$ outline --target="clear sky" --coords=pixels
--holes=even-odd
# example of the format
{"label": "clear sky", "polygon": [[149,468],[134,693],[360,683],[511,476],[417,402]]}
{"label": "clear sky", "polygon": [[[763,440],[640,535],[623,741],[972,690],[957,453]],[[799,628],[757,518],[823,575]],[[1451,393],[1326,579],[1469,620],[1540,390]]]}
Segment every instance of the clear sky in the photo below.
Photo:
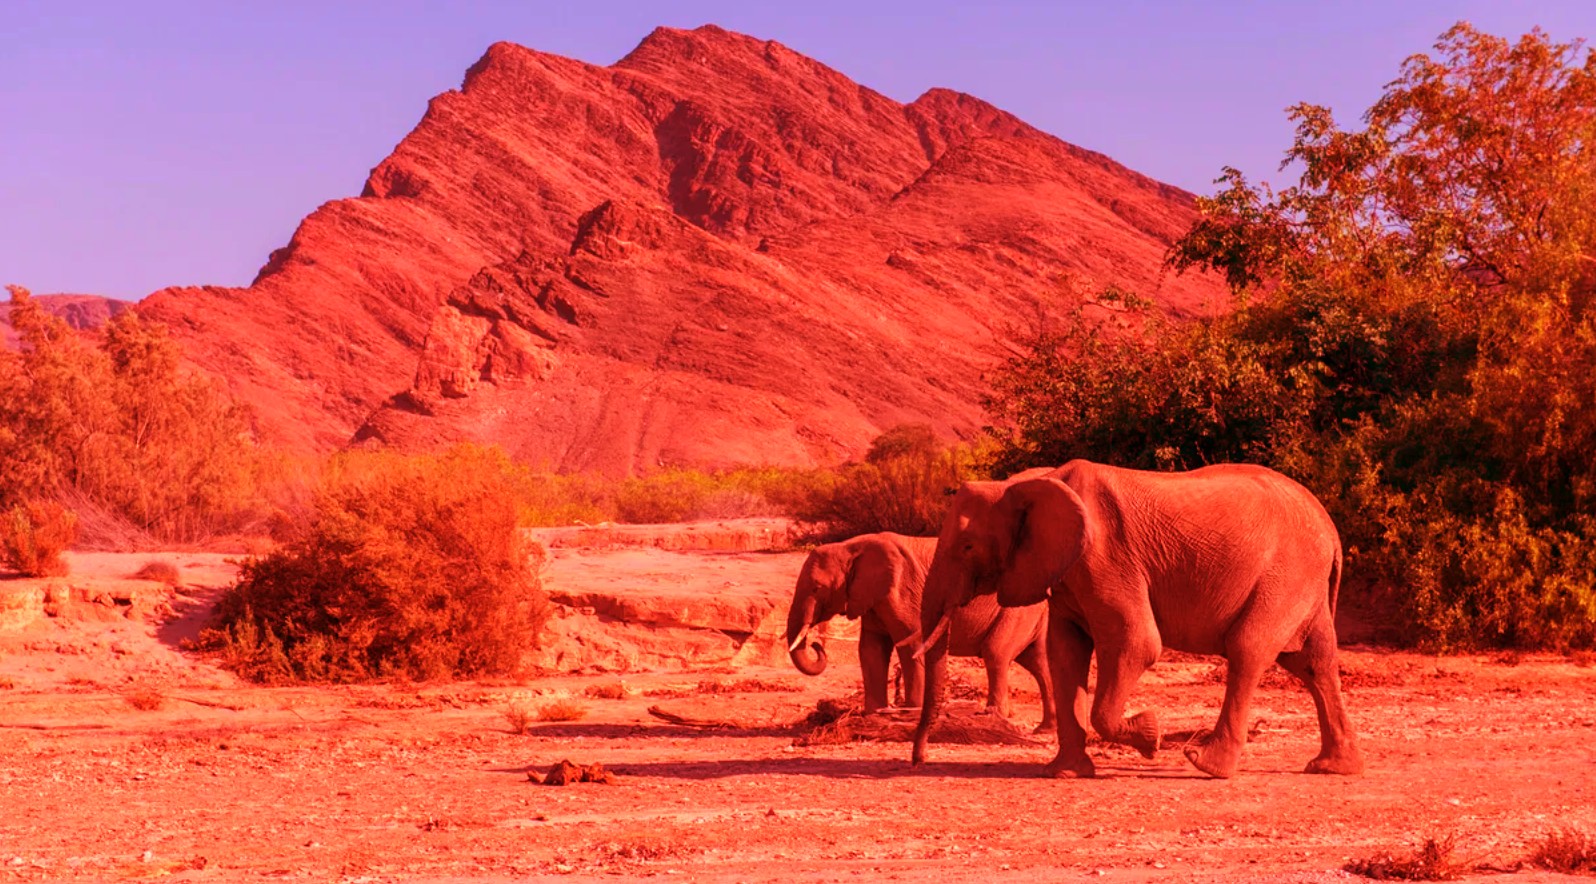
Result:
{"label": "clear sky", "polygon": [[299,219],[327,200],[358,194],[366,175],[418,121],[430,96],[459,85],[463,72],[493,41],[506,40],[599,64],[615,62],[658,24],[687,28],[709,23],[784,43],[899,101],[908,101],[934,85],[979,96],[1068,141],[1101,151],[1155,178],[1205,193],[1223,164],[1279,184],[1276,166],[1292,132],[1282,110],[1298,100],[1327,104],[1352,123],[1395,75],[1403,57],[1429,48],[1444,29],[1463,18],[1490,32],[1514,37],[1538,24],[1559,40],[1596,35],[1596,0],[1080,0],[1073,2],[870,1],[726,2],[383,0],[0,0],[0,279],[44,292],[80,292],[135,298],[172,284],[246,285],[272,249],[286,243]]}

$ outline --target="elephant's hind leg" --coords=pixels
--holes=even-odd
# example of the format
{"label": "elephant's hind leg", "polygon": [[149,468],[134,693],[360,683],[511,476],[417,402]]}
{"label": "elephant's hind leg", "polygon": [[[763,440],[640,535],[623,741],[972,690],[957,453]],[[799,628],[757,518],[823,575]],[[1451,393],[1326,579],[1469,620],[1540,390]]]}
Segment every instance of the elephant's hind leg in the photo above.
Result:
{"label": "elephant's hind leg", "polygon": [[1321,734],[1321,750],[1307,766],[1306,773],[1351,775],[1362,774],[1364,766],[1343,701],[1339,678],[1336,641],[1333,625],[1333,616],[1326,609],[1317,618],[1306,639],[1302,651],[1279,654],[1279,663],[1304,683],[1315,703]]}
{"label": "elephant's hind leg", "polygon": [[988,684],[986,708],[1007,719],[1012,712],[1010,699],[1009,670],[1012,659],[988,647],[983,649],[982,656]]}
{"label": "elephant's hind leg", "polygon": [[924,701],[924,658],[914,658],[914,647],[904,647],[897,650],[903,682],[904,707],[920,708]]}
{"label": "elephant's hind leg", "polygon": [[893,644],[888,634],[862,629],[859,641],[859,651],[864,697],[864,708],[866,712],[874,712],[888,707],[891,700],[888,681],[890,656]]}
{"label": "elephant's hind leg", "polygon": [[1226,655],[1228,666],[1225,694],[1218,722],[1213,732],[1200,747],[1188,748],[1185,753],[1194,766],[1213,777],[1228,778],[1236,772],[1247,737],[1247,719],[1253,694],[1265,671],[1272,662],[1272,654],[1258,652],[1248,646],[1229,650]]}
{"label": "elephant's hind leg", "polygon": [[1155,714],[1148,709],[1128,718],[1124,717],[1126,704],[1140,677],[1158,658],[1162,650],[1156,631],[1149,629],[1141,631],[1129,629],[1115,641],[1100,640],[1097,646],[1098,668],[1098,684],[1092,711],[1092,725],[1103,739],[1133,746],[1146,758],[1153,758],[1160,745],[1161,733]]}
{"label": "elephant's hind leg", "polygon": [[1029,645],[1017,656],[1016,662],[1034,677],[1037,683],[1042,705],[1042,719],[1034,732],[1039,733],[1049,733],[1057,730],[1056,700],[1043,639],[1039,639]]}

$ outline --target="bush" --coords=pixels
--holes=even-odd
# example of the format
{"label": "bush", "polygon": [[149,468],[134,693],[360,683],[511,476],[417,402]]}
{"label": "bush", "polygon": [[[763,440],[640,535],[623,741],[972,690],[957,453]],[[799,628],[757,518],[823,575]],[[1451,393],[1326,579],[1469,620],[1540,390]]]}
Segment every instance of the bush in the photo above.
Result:
{"label": "bush", "polygon": [[146,562],[132,575],[133,579],[149,580],[159,582],[171,587],[178,587],[181,583],[181,572],[175,564],[166,560],[152,560]]}
{"label": "bush", "polygon": [[891,439],[914,438],[920,434],[894,429],[880,437],[889,440],[888,445],[874,444],[871,450],[879,460],[844,466],[836,472],[835,482],[809,500],[798,504],[793,511],[797,520],[815,525],[817,539],[840,539],[865,533],[891,531],[911,536],[934,536],[939,532],[948,504],[948,495],[962,483],[981,476],[970,450],[933,444],[896,445]]}
{"label": "bush", "polygon": [[1596,838],[1579,830],[1563,830],[1547,835],[1536,847],[1528,862],[1535,867],[1566,875],[1579,874],[1596,874]]}
{"label": "bush", "polygon": [[1451,835],[1438,839],[1430,838],[1416,851],[1400,856],[1388,852],[1376,856],[1349,862],[1343,867],[1346,872],[1377,880],[1436,881],[1455,880],[1468,871],[1468,867],[1454,858],[1455,840]]}
{"label": "bush", "polygon": [[244,562],[239,581],[219,603],[219,626],[208,634],[202,646],[221,651],[230,665],[254,680],[350,681],[395,676],[419,679],[521,672],[526,652],[535,645],[550,608],[537,576],[543,552],[519,531],[515,494],[516,468],[497,450],[462,446],[437,456],[355,453],[336,456],[317,490],[309,513],[290,527],[280,551]]}
{"label": "bush", "polygon": [[68,566],[60,556],[73,544],[77,534],[77,517],[54,501],[30,500],[6,510],[0,523],[0,559],[8,562],[22,575],[32,577],[64,576],[68,571]]}

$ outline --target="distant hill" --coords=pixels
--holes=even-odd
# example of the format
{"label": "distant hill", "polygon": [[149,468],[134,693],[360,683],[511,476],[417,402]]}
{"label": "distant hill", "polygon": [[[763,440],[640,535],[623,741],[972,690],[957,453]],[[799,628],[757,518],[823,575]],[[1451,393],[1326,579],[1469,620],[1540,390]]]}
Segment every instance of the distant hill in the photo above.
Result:
{"label": "distant hill", "polygon": [[[34,295],[34,300],[45,310],[64,319],[72,327],[81,330],[88,330],[102,325],[118,313],[133,306],[129,302],[93,295],[71,294]],[[9,348],[15,348],[19,343],[9,321],[10,306],[0,299],[0,343]]]}
{"label": "distant hill", "polygon": [[1162,254],[1195,216],[1192,196],[1046,134],[978,99],[939,88],[901,105],[784,46],[708,26],[691,31],[658,29],[615,65],[600,67],[499,42],[466,72],[462,88],[434,97],[419,125],[371,173],[360,197],[327,202],[305,219],[247,289],[173,288],[149,296],[139,310],[171,325],[195,363],[224,377],[257,412],[263,436],[301,448],[323,450],[358,440],[418,449],[466,439],[500,443],[521,458],[555,467],[626,473],[665,464],[830,463],[860,453],[878,431],[903,421],[928,421],[946,435],[968,435],[980,426],[982,377],[1035,323],[1109,283],[1132,288],[1178,316],[1219,308],[1225,295],[1215,279],[1161,274]]}

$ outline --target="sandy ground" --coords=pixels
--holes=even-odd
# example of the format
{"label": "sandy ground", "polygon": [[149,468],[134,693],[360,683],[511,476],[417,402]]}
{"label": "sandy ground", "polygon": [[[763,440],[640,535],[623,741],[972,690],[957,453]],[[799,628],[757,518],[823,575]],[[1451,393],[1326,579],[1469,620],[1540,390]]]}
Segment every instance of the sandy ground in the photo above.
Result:
{"label": "sandy ground", "polygon": [[[1482,877],[1520,881],[1561,879],[1527,869],[1504,879],[1541,837],[1565,828],[1596,832],[1596,670],[1559,658],[1439,658],[1350,648],[1342,660],[1370,773],[1357,779],[1300,774],[1317,747],[1312,708],[1306,694],[1275,671],[1257,702],[1255,734],[1235,780],[1201,778],[1172,747],[1150,761],[1118,747],[1091,748],[1102,777],[1094,781],[1051,781],[1035,777],[1049,746],[934,746],[927,766],[907,765],[908,746],[897,742],[796,746],[791,724],[823,699],[857,691],[857,669],[838,654],[824,676],[806,679],[789,668],[731,663],[678,669],[543,677],[523,682],[272,689],[239,684],[175,645],[195,628],[230,566],[219,556],[184,559],[185,584],[160,609],[161,588],[140,584],[146,600],[105,605],[107,616],[58,616],[0,630],[0,881],[167,879],[172,881],[518,881],[663,877],[694,881],[861,880],[1356,881],[1338,870],[1349,859],[1416,846],[1426,837],[1455,837],[1458,854]],[[702,574],[768,598],[802,556],[763,559],[760,577],[726,576],[726,553],[646,553],[663,557],[646,568],[626,554],[628,593],[680,592]],[[1211,660],[1162,661],[1143,683],[1134,704],[1159,710],[1168,730],[1210,726],[1222,694]],[[564,759],[612,769],[616,784],[538,785],[526,776]],[[583,710],[575,721],[533,721],[518,733],[516,716],[561,698]],[[77,557],[77,571],[112,578],[137,568],[137,559]],[[691,729],[649,715],[649,707],[739,723],[737,728]],[[1019,671],[1018,720],[1033,724],[1040,713],[1033,687]],[[604,568],[591,554],[571,574],[597,574]],[[978,669],[961,665],[959,682],[981,684]],[[153,611],[146,620],[118,615],[116,607]]]}

